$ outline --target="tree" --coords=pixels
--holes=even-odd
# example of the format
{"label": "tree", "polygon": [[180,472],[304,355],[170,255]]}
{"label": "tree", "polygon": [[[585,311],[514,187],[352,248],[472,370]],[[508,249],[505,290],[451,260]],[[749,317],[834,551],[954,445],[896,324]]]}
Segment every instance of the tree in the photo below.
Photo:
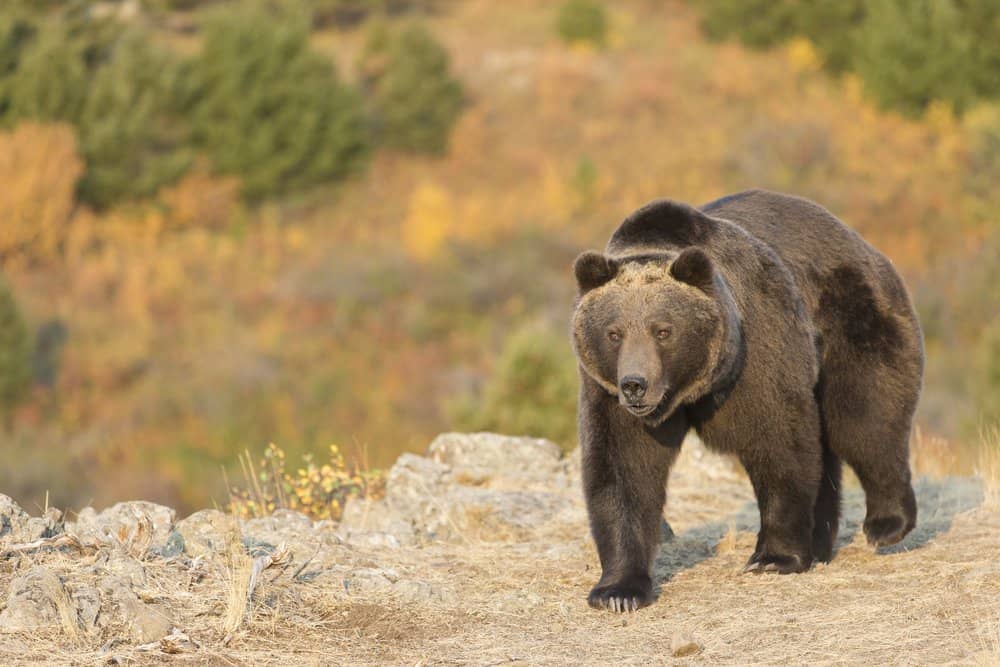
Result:
{"label": "tree", "polygon": [[364,161],[369,145],[361,97],[338,80],[333,64],[308,48],[309,23],[305,16],[259,8],[217,16],[206,25],[203,52],[192,64],[188,102],[195,144],[206,151],[219,172],[241,176],[244,196],[253,199],[285,193],[345,177],[356,171]]}
{"label": "tree", "polygon": [[97,69],[89,83],[88,93],[78,120],[82,152],[88,167],[78,187],[81,198],[101,208],[123,199],[150,196],[162,186],[176,181],[191,165],[191,152],[187,146],[187,130],[182,120],[172,108],[179,89],[180,65],[169,54],[150,45],[147,35],[133,31],[121,35],[110,61]]}
{"label": "tree", "polygon": [[978,97],[970,71],[973,36],[967,29],[959,5],[951,0],[880,0],[869,5],[868,16],[858,35],[855,69],[861,77],[869,94],[883,106],[895,108],[912,115],[920,114],[930,102],[936,99],[948,101],[958,112],[966,108]]}
{"label": "tree", "polygon": [[441,153],[446,149],[451,129],[461,113],[463,102],[463,92],[460,83],[451,75],[448,52],[423,28],[414,26],[397,33],[390,32],[383,26],[376,26],[369,35],[359,65],[363,85],[370,96],[378,139],[386,146],[419,153]]}

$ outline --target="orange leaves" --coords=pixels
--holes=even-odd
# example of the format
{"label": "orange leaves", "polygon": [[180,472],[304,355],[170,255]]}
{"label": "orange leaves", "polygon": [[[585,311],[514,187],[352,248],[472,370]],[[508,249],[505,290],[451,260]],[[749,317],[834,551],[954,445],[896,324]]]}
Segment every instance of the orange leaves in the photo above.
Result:
{"label": "orange leaves", "polygon": [[166,205],[168,225],[175,227],[205,227],[215,229],[223,228],[232,223],[234,217],[238,210],[240,185],[239,179],[229,176],[213,176],[203,167],[191,171],[176,184],[164,189],[159,198]]}
{"label": "orange leaves", "polygon": [[19,125],[13,131],[0,133],[0,181],[3,185],[3,196],[0,200],[0,254],[5,262],[23,258],[49,257],[56,252],[63,237],[74,207],[74,189],[83,169],[83,164],[77,153],[77,143],[72,130],[68,125],[58,124],[49,125],[27,122]]}

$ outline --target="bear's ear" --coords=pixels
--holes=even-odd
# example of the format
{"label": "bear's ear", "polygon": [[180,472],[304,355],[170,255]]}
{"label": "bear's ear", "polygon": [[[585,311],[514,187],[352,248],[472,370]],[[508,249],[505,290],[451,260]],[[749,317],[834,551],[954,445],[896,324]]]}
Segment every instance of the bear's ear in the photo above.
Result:
{"label": "bear's ear", "polygon": [[711,260],[705,252],[696,247],[689,247],[679,254],[670,267],[670,275],[677,280],[693,286],[707,293],[711,291],[713,286],[713,276],[714,272]]}
{"label": "bear's ear", "polygon": [[610,281],[618,273],[618,264],[613,260],[595,251],[585,251],[574,261],[574,271],[579,290],[581,295]]}

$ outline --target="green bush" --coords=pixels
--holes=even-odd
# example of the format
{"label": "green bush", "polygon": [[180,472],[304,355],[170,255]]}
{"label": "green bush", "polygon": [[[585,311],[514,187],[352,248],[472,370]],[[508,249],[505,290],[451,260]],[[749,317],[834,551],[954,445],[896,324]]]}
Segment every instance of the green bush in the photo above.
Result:
{"label": "green bush", "polygon": [[593,0],[567,0],[560,7],[557,15],[556,28],[560,37],[567,43],[590,43],[600,47],[605,43],[607,30],[607,19],[606,12],[602,4]]}
{"label": "green bush", "polygon": [[870,96],[885,107],[890,107],[910,115],[920,115],[931,101],[943,100],[960,112],[981,100],[1000,99],[1000,4],[992,0],[819,0],[812,3],[795,0],[688,0],[700,12],[703,31],[714,39],[736,37],[753,48],[768,48],[800,35],[814,42],[828,72],[854,71],[861,77]]}
{"label": "green bush", "polygon": [[961,10],[956,4],[947,0],[883,0],[871,4],[867,19],[859,34],[855,68],[865,84],[866,91],[884,107],[897,109],[912,115],[919,115],[934,99],[945,100],[958,110],[966,109],[977,96],[969,53],[970,39]]}
{"label": "green bush", "polygon": [[31,343],[28,330],[9,289],[4,282],[0,279],[0,416],[5,416],[23,397],[29,387],[32,371],[32,360]]}
{"label": "green bush", "polygon": [[463,98],[462,85],[451,75],[448,52],[422,27],[410,27],[398,33],[391,32],[379,24],[370,32],[359,63],[361,79],[370,99],[378,138],[383,145],[412,152],[441,153],[446,149],[451,129],[461,113]]}
{"label": "green bush", "polygon": [[146,35],[131,31],[122,36],[110,61],[97,69],[90,81],[87,97],[77,122],[82,154],[88,166],[79,185],[80,197],[100,208],[126,198],[151,196],[162,186],[176,181],[192,163],[184,123],[172,109],[178,91],[180,66],[170,55],[151,46]]}
{"label": "green bush", "polygon": [[367,128],[360,96],[339,81],[333,66],[327,59],[311,51],[308,46],[309,22],[304,16],[258,9],[218,15],[206,25],[203,51],[191,66],[190,113],[195,144],[206,151],[219,171],[237,175],[243,179],[244,195],[252,199],[286,193],[353,174],[363,162],[368,150]]}
{"label": "green bush", "polygon": [[[13,45],[3,50],[7,73],[0,81],[0,107],[7,126],[22,120],[61,121],[75,125],[87,169],[79,184],[81,199],[100,208],[124,199],[148,196],[161,186],[177,179],[187,167],[189,160],[181,119],[171,112],[176,95],[179,61],[168,52],[154,47],[145,31],[65,13],[48,18],[30,38],[22,38],[17,51]],[[28,28],[20,28],[21,34],[28,34]]]}
{"label": "green bush", "polygon": [[6,117],[10,124],[23,119],[46,121],[62,121],[74,123],[78,120],[87,94],[89,73],[85,62],[83,46],[80,40],[72,38],[62,22],[50,22],[41,29],[35,39],[20,54],[6,82],[8,101]]}
{"label": "green bush", "polygon": [[578,381],[575,360],[567,337],[558,335],[539,325],[526,325],[508,336],[492,373],[479,397],[461,399],[452,404],[450,411],[456,427],[465,430],[484,430],[510,434],[548,438],[568,449],[576,444],[576,406]]}

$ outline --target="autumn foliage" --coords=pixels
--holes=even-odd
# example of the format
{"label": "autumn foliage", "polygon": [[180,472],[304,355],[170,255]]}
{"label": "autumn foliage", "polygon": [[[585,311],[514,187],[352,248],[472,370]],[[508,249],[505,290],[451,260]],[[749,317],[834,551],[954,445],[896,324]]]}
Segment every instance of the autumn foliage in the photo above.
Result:
{"label": "autumn foliage", "polygon": [[[77,122],[6,117],[0,136],[0,256],[29,340],[43,340],[42,330],[64,332],[44,382],[25,393],[0,441],[19,470],[0,469],[0,489],[40,504],[49,488],[62,506],[143,496],[189,507],[230,500],[220,469],[239,481],[238,456],[279,441],[290,462],[317,451],[303,470],[310,486],[282,482],[285,494],[324,498],[325,487],[354,488],[327,456],[327,443],[340,442],[346,472],[366,453],[371,467],[385,467],[402,451],[420,451],[438,432],[458,427],[530,432],[573,445],[575,375],[566,326],[574,293],[569,267],[581,249],[600,248],[621,216],[651,199],[666,196],[697,204],[748,187],[772,188],[811,197],[829,208],[889,256],[903,274],[920,314],[929,357],[919,418],[926,433],[961,439],[1000,412],[997,366],[1000,268],[1000,111],[980,99],[959,114],[953,104],[933,100],[912,115],[883,110],[859,71],[831,68],[832,46],[804,29],[758,50],[705,38],[701,10],[686,3],[604,2],[608,30],[601,50],[565,43],[558,34],[559,3],[440,2],[421,22],[445,53],[405,67],[398,84],[386,85],[387,50],[366,51],[371,25],[340,22],[270,27],[268,42],[330,99],[296,87],[276,70],[283,59],[260,53],[228,72],[212,69],[225,59],[238,61],[247,27],[214,38],[219,58],[200,65],[207,88],[182,89],[201,105],[197,132],[178,135],[170,123],[144,129],[122,124],[122,137],[167,137],[167,155],[181,145],[187,167],[149,194],[93,206],[79,187],[92,165],[84,146],[106,146],[98,154],[115,156],[113,136],[92,142]],[[447,98],[453,124],[431,153],[378,148],[377,107],[421,82],[434,75],[434,90],[462,91]],[[159,54],[195,64],[227,3],[189,9],[195,32],[178,35],[154,21],[143,24]],[[0,44],[0,112],[9,101],[8,70],[37,43],[29,30],[14,49]],[[341,103],[355,98],[369,139],[337,143],[330,127],[360,129]],[[160,153],[128,150],[123,169],[141,172]],[[381,16],[391,35],[405,34],[415,14]],[[136,120],[134,86],[123,86],[119,118]],[[398,117],[420,129],[426,97]],[[266,91],[240,87],[263,71]],[[333,161],[358,157],[358,169],[333,169]],[[216,87],[241,91],[227,101]]]}

